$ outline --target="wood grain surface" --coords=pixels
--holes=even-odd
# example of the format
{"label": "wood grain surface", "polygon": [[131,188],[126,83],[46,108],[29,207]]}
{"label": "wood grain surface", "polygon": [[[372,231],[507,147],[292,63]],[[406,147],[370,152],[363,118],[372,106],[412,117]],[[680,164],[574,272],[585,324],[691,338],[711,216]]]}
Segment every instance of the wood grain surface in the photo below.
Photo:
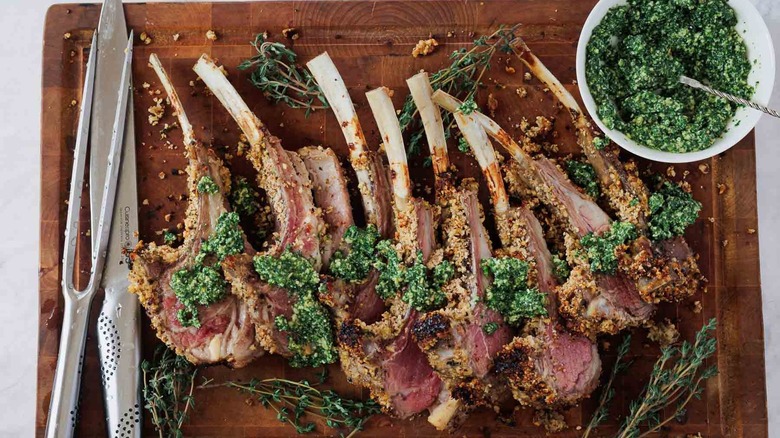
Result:
{"label": "wood grain surface", "polygon": [[[226,66],[230,79],[255,112],[290,150],[317,143],[331,147],[344,157],[347,148],[333,115],[321,110],[306,118],[304,112],[269,103],[235,66],[254,53],[249,43],[256,34],[267,30],[273,39],[282,39],[281,30],[292,26],[300,30],[300,38],[290,43],[303,62],[327,49],[345,77],[371,145],[378,145],[379,137],[364,96],[366,90],[383,84],[394,89],[397,109],[407,93],[404,80],[422,68],[432,72],[444,66],[447,54],[502,24],[523,23],[520,33],[543,62],[574,92],[576,38],[595,0],[453,1],[404,0],[379,2],[334,2],[308,1],[248,3],[127,4],[125,8],[128,24],[137,34],[146,31],[153,41],[148,45],[136,40],[134,74],[139,197],[140,239],[162,241],[158,231],[175,227],[183,218],[184,205],[176,198],[185,191],[185,177],[177,174],[185,165],[178,129],[161,139],[162,124],[174,122],[169,110],[159,126],[149,126],[146,113],[160,87],[146,60],[152,51],[158,54],[173,78],[198,135],[224,155],[234,173],[253,175],[250,165],[235,153],[240,131],[216,100],[207,94],[191,68],[201,53],[208,53]],[[718,317],[718,377],[708,380],[702,400],[693,402],[683,422],[672,422],[664,436],[767,436],[767,424],[758,240],[757,223],[754,139],[752,133],[731,150],[707,161],[708,173],[701,172],[696,164],[674,166],[674,180],[688,180],[696,198],[705,205],[699,219],[688,231],[687,240],[700,256],[700,265],[709,282],[706,288],[686,303],[662,305],[656,319],[669,318],[689,340],[708,318]],[[46,18],[43,61],[41,239],[39,275],[40,309],[37,415],[37,434],[42,435],[45,426],[58,347],[63,305],[60,290],[62,248],[69,179],[87,45],[98,22],[101,5],[53,5]],[[577,153],[570,121],[536,80],[524,81],[522,64],[501,55],[489,73],[488,86],[479,96],[483,103],[490,92],[501,102],[495,118],[513,133],[523,117],[532,121],[537,114],[553,118],[561,154]],[[197,408],[186,430],[186,436],[292,436],[295,432],[259,406],[245,404],[245,396],[224,388],[197,391]],[[95,334],[99,295],[93,309],[85,361],[78,435],[103,436],[105,428]],[[644,330],[636,330],[631,355],[635,362],[628,374],[617,380],[613,412],[600,433],[603,437],[616,430],[617,419],[641,389],[659,348],[646,340]],[[533,425],[531,411],[518,410],[511,416],[515,425],[502,424],[489,410],[475,413],[457,436],[542,436],[545,431]],[[220,366],[205,369],[203,375],[219,379],[282,376],[295,379],[314,375],[314,371],[289,369],[280,358],[265,356],[247,368],[235,371]],[[422,417],[400,422],[379,415],[370,421],[365,436],[440,436]],[[598,394],[564,413],[570,428],[559,436],[580,436],[578,427],[588,422]],[[433,34],[442,44],[432,56],[414,59],[409,55],[416,42]],[[422,196],[431,185],[432,174],[414,159],[412,176]],[[330,382],[342,394],[357,397],[367,395],[347,383],[335,364]],[[451,150],[461,175],[479,176],[474,161]],[[603,339],[605,370],[611,369],[618,337]],[[157,343],[145,319],[144,350],[148,358]],[[79,271],[87,270],[89,238],[82,234]],[[669,166],[640,162],[642,168],[666,174]],[[528,97],[520,99],[514,91],[521,86],[528,90]],[[219,39],[210,42],[204,35],[214,29]],[[508,62],[517,71],[511,75],[502,67]],[[155,434],[147,417],[145,427],[149,435]],[[694,301],[701,301],[701,312],[694,311]]]}

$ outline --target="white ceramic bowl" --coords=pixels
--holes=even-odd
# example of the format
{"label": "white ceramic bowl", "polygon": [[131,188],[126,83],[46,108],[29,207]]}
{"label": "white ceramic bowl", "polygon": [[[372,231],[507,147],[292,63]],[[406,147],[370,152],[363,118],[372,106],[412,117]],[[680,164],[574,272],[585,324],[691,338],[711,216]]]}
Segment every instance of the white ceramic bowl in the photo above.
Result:
{"label": "white ceramic bowl", "polygon": [[[585,72],[586,48],[593,30],[611,7],[626,4],[627,0],[601,0],[590,13],[584,25],[578,43],[576,59],[576,73],[581,95],[588,112],[602,131],[611,139],[623,148],[634,154],[651,160],[670,163],[681,163],[692,162],[709,158],[725,151],[737,143],[753,129],[762,113],[747,107],[738,108],[726,130],[708,149],[686,153],[672,153],[649,148],[634,141],[621,132],[607,128],[597,115],[597,108],[588,86]],[[775,78],[775,59],[773,46],[770,34],[762,18],[750,0],[729,0],[728,4],[735,10],[738,21],[736,29],[745,41],[752,68],[748,78],[748,83],[755,86],[755,93],[752,99],[757,102],[766,105],[770,98]]]}

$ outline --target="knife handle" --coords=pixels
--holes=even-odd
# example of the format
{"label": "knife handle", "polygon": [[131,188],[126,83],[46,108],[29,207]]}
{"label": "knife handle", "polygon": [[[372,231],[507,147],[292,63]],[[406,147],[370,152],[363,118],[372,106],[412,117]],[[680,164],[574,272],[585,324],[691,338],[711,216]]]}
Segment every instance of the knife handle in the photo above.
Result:
{"label": "knife handle", "polygon": [[103,387],[108,436],[114,438],[141,437],[142,428],[141,409],[141,383],[140,368],[141,352],[139,307],[137,298],[128,292],[125,284],[124,287],[106,287],[104,301],[98,320],[98,340],[102,382]]}
{"label": "knife handle", "polygon": [[69,438],[73,436],[78,416],[78,406],[80,385],[90,308],[94,293],[87,292],[76,295],[68,290],[64,290],[65,300],[64,312],[57,364],[51,397],[48,419],[45,434],[46,438]]}

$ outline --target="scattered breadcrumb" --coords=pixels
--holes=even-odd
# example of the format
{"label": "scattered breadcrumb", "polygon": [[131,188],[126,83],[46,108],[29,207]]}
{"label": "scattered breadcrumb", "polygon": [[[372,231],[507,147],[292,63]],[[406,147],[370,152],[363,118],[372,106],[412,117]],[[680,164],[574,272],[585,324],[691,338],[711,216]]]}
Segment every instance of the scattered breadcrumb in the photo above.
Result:
{"label": "scattered breadcrumb", "polygon": [[151,126],[155,126],[159,123],[160,119],[164,116],[165,110],[164,106],[164,102],[162,98],[154,98],[155,105],[150,106],[148,109],[149,114],[148,120]]}
{"label": "scattered breadcrumb", "polygon": [[557,433],[567,428],[568,426],[563,415],[559,412],[552,410],[539,410],[535,412],[533,419],[533,424],[537,426],[544,426],[547,432],[552,433]]}
{"label": "scattered breadcrumb", "polygon": [[178,41],[180,39],[180,35],[181,34],[177,33],[172,36],[172,37],[174,41]]}
{"label": "scattered breadcrumb", "polygon": [[748,234],[754,234],[756,233],[756,229],[750,228],[748,228],[747,231]]}
{"label": "scattered breadcrumb", "polygon": [[166,175],[162,170],[158,175],[159,179],[165,179]]}
{"label": "scattered breadcrumb", "polygon": [[152,39],[150,35],[146,32],[144,30],[139,36],[139,40],[145,44],[146,45],[148,45],[152,43]]}
{"label": "scattered breadcrumb", "polygon": [[505,66],[505,69],[506,73],[511,74],[509,75],[516,73],[516,71],[514,67],[510,66]]}
{"label": "scattered breadcrumb", "polygon": [[430,38],[426,40],[419,40],[417,44],[412,51],[412,56],[414,57],[425,56],[433,52],[439,44],[434,38]]}
{"label": "scattered breadcrumb", "polygon": [[708,217],[708,221],[711,223],[715,223],[715,218],[713,217]]}
{"label": "scattered breadcrumb", "polygon": [[239,156],[243,156],[245,152],[249,147],[250,146],[248,140],[248,138],[242,133],[239,138],[236,155]]}
{"label": "scattered breadcrumb", "polygon": [[70,106],[73,107],[77,106],[78,103],[77,100],[73,99],[72,101],[71,99]]}
{"label": "scattered breadcrumb", "polygon": [[144,200],[143,198],[142,205],[149,205],[149,201],[146,197]]}
{"label": "scattered breadcrumb", "polygon": [[71,32],[66,32],[63,36],[64,39],[67,40],[71,39],[72,35]]}
{"label": "scattered breadcrumb", "polygon": [[701,163],[698,167],[699,171],[703,174],[708,174],[709,172],[709,165],[705,163]]}
{"label": "scattered breadcrumb", "polygon": [[722,242],[722,246],[725,247],[728,245],[729,241],[728,239],[724,239]]}
{"label": "scattered breadcrumb", "polygon": [[218,35],[212,30],[208,30],[205,35],[207,39],[211,41],[215,41],[218,39]]}
{"label": "scattered breadcrumb", "polygon": [[518,87],[516,90],[516,94],[521,98],[525,98],[527,95],[527,91],[525,87]]}
{"label": "scattered breadcrumb", "polygon": [[659,344],[660,347],[666,347],[672,344],[678,340],[680,335],[675,325],[668,319],[666,319],[662,322],[648,321],[645,325],[648,330],[648,339]]}
{"label": "scattered breadcrumb", "polygon": [[151,88],[150,87],[151,85],[147,82],[145,82],[142,84],[142,88],[145,89]]}
{"label": "scattered breadcrumb", "polygon": [[680,182],[680,186],[684,192],[689,193],[693,192],[692,191],[692,188],[689,182],[685,181]]}
{"label": "scattered breadcrumb", "polygon": [[173,216],[172,213],[169,213],[164,216],[164,220],[167,222],[170,222]]}
{"label": "scattered breadcrumb", "polygon": [[525,134],[529,138],[534,138],[548,134],[552,128],[552,122],[544,116],[537,116],[535,120],[535,125],[533,126],[529,123],[527,119],[523,118],[520,124],[520,128]]}
{"label": "scattered breadcrumb", "polygon": [[492,93],[490,93],[489,95],[488,93],[487,107],[489,111],[490,116],[495,119],[495,111],[498,109],[499,103]]}
{"label": "scattered breadcrumb", "polygon": [[669,166],[666,171],[666,175],[671,178],[676,176],[676,171],[674,167],[675,166]]}
{"label": "scattered breadcrumb", "polygon": [[530,81],[532,78],[532,76],[530,72],[525,72],[524,75],[524,80],[526,81]]}
{"label": "scattered breadcrumb", "polygon": [[296,40],[300,37],[300,33],[298,29],[296,28],[287,28],[283,30],[282,31],[282,35],[286,38],[292,40]]}
{"label": "scattered breadcrumb", "polygon": [[719,183],[717,185],[718,194],[721,195],[727,192],[727,187],[725,184]]}
{"label": "scattered breadcrumb", "polygon": [[701,301],[696,300],[692,305],[692,309],[693,313],[698,314],[700,314],[702,310],[702,305]]}

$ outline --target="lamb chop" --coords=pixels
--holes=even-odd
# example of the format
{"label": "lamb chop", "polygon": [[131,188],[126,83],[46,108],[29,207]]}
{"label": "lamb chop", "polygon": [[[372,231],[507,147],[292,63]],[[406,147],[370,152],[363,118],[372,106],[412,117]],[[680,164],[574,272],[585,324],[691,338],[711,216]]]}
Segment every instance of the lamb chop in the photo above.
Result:
{"label": "lamb chop", "polygon": [[[456,275],[444,288],[448,296],[448,305],[444,308],[423,314],[413,327],[414,339],[426,353],[431,364],[445,383],[450,396],[432,411],[427,420],[439,430],[455,429],[476,406],[500,402],[505,392],[489,372],[493,364],[493,357],[511,338],[511,331],[498,313],[486,307],[482,299],[485,295],[486,280],[480,268],[481,260],[491,257],[491,244],[483,223],[483,213],[478,198],[478,187],[474,179],[465,179],[458,188],[450,169],[447,147],[440,111],[431,100],[432,90],[426,73],[421,73],[407,80],[413,99],[422,119],[430,149],[436,182],[436,200],[442,211],[442,241],[445,257],[454,264]],[[489,334],[483,328],[494,324],[495,330]]]}
{"label": "lamb chop", "polygon": [[[369,149],[357,115],[345,84],[329,55],[325,52],[307,63],[308,68],[320,86],[340,126],[348,146],[350,163],[357,177],[359,190],[368,227],[374,226],[379,237],[385,239],[393,237],[394,228],[392,212],[390,183],[388,173],[379,154]],[[357,319],[367,323],[376,322],[386,307],[384,301],[375,291],[379,275],[375,270],[368,274],[367,278],[353,282],[340,279],[328,279],[327,297],[338,324]],[[331,235],[345,226],[349,229],[354,223],[351,217],[347,219],[329,218],[326,213],[325,220],[330,225]],[[332,251],[338,251],[343,255],[350,253],[350,247],[341,241],[346,229],[339,238],[340,244],[332,247]],[[331,172],[330,180],[345,186],[342,176]],[[327,212],[328,206],[318,201],[318,205]]]}
{"label": "lamb chop", "polygon": [[[480,112],[475,111],[469,116],[479,122],[491,137],[498,141],[517,162],[517,177],[527,189],[534,191],[539,198],[554,214],[567,232],[568,256],[570,264],[574,264],[570,278],[558,291],[559,310],[570,328],[594,338],[598,332],[614,333],[626,327],[638,325],[647,320],[655,308],[643,301],[633,281],[619,271],[614,275],[593,273],[586,258],[576,256],[583,251],[577,240],[589,234],[602,234],[610,229],[611,221],[608,215],[594,202],[576,188],[553,162],[544,157],[533,159],[495,122]],[[442,91],[437,91],[433,97],[435,103],[451,112],[457,112],[461,102]]]}
{"label": "lamb chop", "polygon": [[[521,335],[503,347],[495,360],[495,370],[498,375],[507,378],[515,398],[524,405],[539,409],[553,409],[572,405],[589,396],[598,384],[601,367],[601,362],[596,344],[586,336],[567,332],[559,323],[557,308],[556,280],[552,263],[552,255],[547,247],[541,224],[527,206],[516,207],[510,206],[502,185],[490,185],[499,237],[503,248],[496,253],[504,257],[511,257],[528,263],[532,281],[546,298],[546,316],[528,320]],[[496,154],[481,124],[472,117],[456,112],[455,119],[465,138],[470,145],[487,181],[503,181],[496,162]]]}
{"label": "lamb chop", "polygon": [[[417,311],[401,297],[399,292],[387,299],[389,307],[378,322],[367,323],[358,319],[342,321],[339,330],[340,352],[342,368],[351,382],[370,389],[372,397],[390,414],[402,418],[406,418],[424,411],[436,402],[443,389],[442,382],[428,363],[425,355],[412,340],[411,329],[417,318]],[[366,93],[382,135],[392,174],[394,202],[394,219],[397,229],[394,248],[390,248],[403,266],[410,266],[419,261],[429,261],[434,251],[434,228],[437,218],[437,211],[425,202],[411,197],[408,170],[399,123],[389,97],[383,88]],[[396,266],[392,270],[402,270],[406,268]]]}
{"label": "lamb chop", "polygon": [[625,164],[618,159],[619,149],[604,138],[598,138],[590,122],[571,94],[531,51],[521,38],[517,38],[512,46],[515,53],[534,75],[548,87],[567,110],[577,131],[579,144],[598,177],[603,192],[609,204],[620,220],[633,224],[641,234],[632,242],[626,255],[621,259],[620,268],[635,282],[642,297],[646,302],[679,301],[689,297],[699,289],[702,279],[695,256],[681,236],[655,243],[649,238],[648,221],[650,214],[648,189],[639,177],[636,165],[631,161]]}
{"label": "lamb chop", "polygon": [[267,193],[275,223],[274,240],[267,251],[252,258],[247,254],[226,259],[223,263],[226,275],[236,291],[250,303],[250,313],[256,326],[258,342],[269,351],[290,358],[292,366],[313,366],[331,363],[336,359],[331,328],[327,312],[317,300],[322,255],[320,247],[320,235],[324,229],[320,210],[313,205],[312,186],[305,166],[298,156],[283,149],[280,140],[272,135],[241,98],[220,69],[207,55],[203,55],[193,69],[236,121],[250,143],[249,157],[258,174],[258,185]]}
{"label": "lamb chop", "polygon": [[[195,364],[210,364],[224,362],[234,367],[241,367],[264,353],[255,340],[255,327],[251,320],[249,303],[224,279],[225,275],[213,258],[221,258],[221,254],[210,254],[216,240],[223,230],[232,228],[235,239],[228,252],[252,252],[241,231],[227,201],[226,195],[230,190],[230,175],[220,159],[195,138],[193,130],[179,98],[157,56],[152,53],[150,61],[168,95],[169,100],[177,116],[182,133],[187,159],[189,202],[185,220],[184,243],[179,247],[150,244],[137,248],[132,255],[133,264],[130,276],[131,284],[130,291],[137,294],[161,340],[178,354]],[[186,296],[188,280],[202,283],[200,290],[210,292],[210,296],[201,293],[199,297]],[[200,254],[206,257],[206,262],[199,260]]]}

